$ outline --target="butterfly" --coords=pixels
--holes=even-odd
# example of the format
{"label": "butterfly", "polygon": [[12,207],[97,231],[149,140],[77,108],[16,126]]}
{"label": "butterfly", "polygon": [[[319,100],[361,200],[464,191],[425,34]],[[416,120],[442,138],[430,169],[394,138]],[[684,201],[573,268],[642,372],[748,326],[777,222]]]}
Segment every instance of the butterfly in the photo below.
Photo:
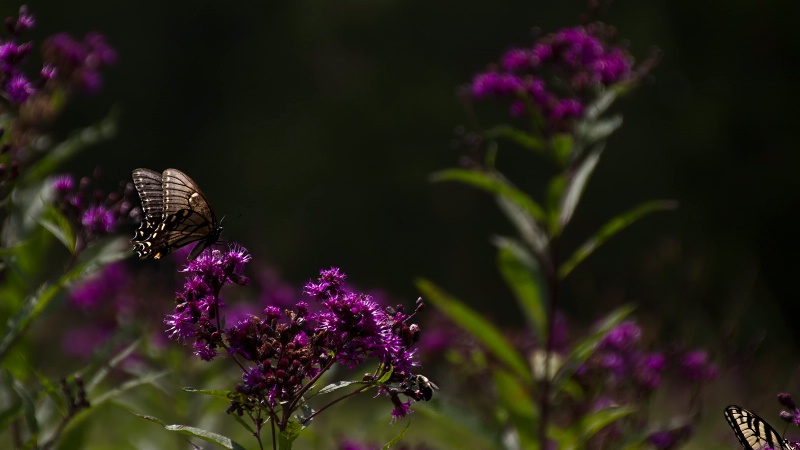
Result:
{"label": "butterfly", "polygon": [[765,421],[755,414],[739,406],[731,405],[726,408],[724,414],[729,424],[740,443],[745,450],[760,450],[764,449],[783,450],[800,450],[800,442],[791,442],[783,438]]}
{"label": "butterfly", "polygon": [[193,242],[199,241],[188,256],[187,260],[193,260],[204,250],[216,242],[222,230],[207,199],[195,182],[183,172],[173,168],[167,169],[160,173],[144,168],[137,168],[132,173],[133,180],[141,201],[144,217],[131,242],[139,259],[159,259],[172,251]]}

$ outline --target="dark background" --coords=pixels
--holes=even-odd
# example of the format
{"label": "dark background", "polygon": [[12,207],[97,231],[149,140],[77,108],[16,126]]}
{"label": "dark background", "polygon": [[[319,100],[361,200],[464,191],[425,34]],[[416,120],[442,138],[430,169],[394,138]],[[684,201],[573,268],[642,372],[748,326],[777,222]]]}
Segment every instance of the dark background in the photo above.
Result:
{"label": "dark background", "polygon": [[[547,33],[576,24],[585,4],[581,1],[327,1],[255,2],[75,0],[29,2],[39,24],[29,36],[36,41],[61,30],[81,37],[90,30],[101,31],[119,52],[119,63],[107,72],[103,94],[75,103],[64,117],[55,134],[94,122],[115,106],[120,112],[119,134],[113,141],[90,150],[64,170],[87,175],[95,165],[102,166],[109,184],[128,178],[133,167],[178,168],[193,176],[224,220],[225,238],[243,243],[257,259],[276,265],[291,282],[302,283],[327,266],[339,266],[364,288],[379,288],[410,300],[417,296],[412,283],[416,276],[428,277],[501,323],[516,324],[517,311],[495,268],[490,235],[512,232],[488,195],[457,184],[431,184],[427,178],[434,171],[456,165],[461,152],[451,145],[455,128],[468,120],[454,93],[509,47],[531,44],[534,26]],[[656,46],[664,55],[651,80],[614,107],[625,116],[625,125],[612,137],[564,243],[567,254],[614,215],[650,198],[678,199],[680,210],[652,215],[607,243],[571,276],[563,306],[577,323],[588,324],[615,305],[634,302],[649,339],[709,347],[725,365],[745,360],[748,347],[769,371],[775,363],[785,371],[771,373],[764,393],[791,387],[797,338],[798,206],[800,199],[797,69],[800,14],[795,1],[627,1],[615,2],[604,20],[616,27],[640,61]],[[501,148],[499,165],[541,199],[545,180],[554,173],[551,164],[511,148]],[[17,5],[4,0],[0,13],[14,15]]]}

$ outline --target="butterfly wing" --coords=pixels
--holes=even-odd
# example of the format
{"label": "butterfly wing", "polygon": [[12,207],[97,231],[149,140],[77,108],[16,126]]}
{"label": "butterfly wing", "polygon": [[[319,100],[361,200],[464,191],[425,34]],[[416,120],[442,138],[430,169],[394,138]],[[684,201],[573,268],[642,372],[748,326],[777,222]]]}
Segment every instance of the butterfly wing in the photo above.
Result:
{"label": "butterfly wing", "polygon": [[163,219],[164,213],[164,197],[162,177],[160,173],[144,168],[137,168],[132,173],[133,181],[142,203],[142,207],[146,218],[153,222],[159,222]]}
{"label": "butterfly wing", "polygon": [[[214,214],[205,196],[194,181],[184,173],[176,169],[166,169],[162,174],[146,169],[136,169],[134,173],[134,182],[142,200],[146,216],[133,240],[136,253],[142,259],[159,259],[175,249],[200,240],[187,259],[192,260],[206,248],[216,242],[221,231]],[[160,191],[161,201],[154,200]]]}
{"label": "butterfly wing", "polygon": [[733,430],[737,438],[745,450],[758,450],[769,448],[776,450],[793,450],[797,447],[785,440],[765,421],[755,414],[745,409],[735,405],[730,405],[725,410],[725,416],[730,426]]}

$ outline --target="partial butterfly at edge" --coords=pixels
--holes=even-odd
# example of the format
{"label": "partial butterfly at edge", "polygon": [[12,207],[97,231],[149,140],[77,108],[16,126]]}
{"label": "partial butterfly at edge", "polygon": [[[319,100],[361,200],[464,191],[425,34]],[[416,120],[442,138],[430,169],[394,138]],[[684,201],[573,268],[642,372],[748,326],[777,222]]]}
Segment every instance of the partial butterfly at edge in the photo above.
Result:
{"label": "partial butterfly at edge", "polygon": [[792,442],[784,438],[764,420],[755,414],[737,405],[731,405],[726,408],[724,412],[726,418],[740,443],[745,450],[760,450],[770,448],[774,450],[800,450],[800,442]]}
{"label": "partial butterfly at edge", "polygon": [[222,230],[207,199],[195,182],[183,172],[174,168],[166,169],[160,174],[149,169],[137,168],[132,173],[134,183],[141,200],[144,217],[140,226],[131,242],[139,259],[159,259],[174,250],[194,242],[199,241],[186,259],[193,260],[204,250],[216,242]]}

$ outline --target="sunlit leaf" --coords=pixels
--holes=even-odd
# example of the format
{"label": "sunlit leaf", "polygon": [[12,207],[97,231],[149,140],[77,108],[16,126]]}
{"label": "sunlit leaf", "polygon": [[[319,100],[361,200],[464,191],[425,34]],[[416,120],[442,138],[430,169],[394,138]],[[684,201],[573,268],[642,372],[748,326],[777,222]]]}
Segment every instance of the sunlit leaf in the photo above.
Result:
{"label": "sunlit leaf", "polygon": [[549,246],[549,238],[534,218],[515,203],[502,196],[497,196],[496,200],[500,209],[514,226],[517,230],[521,238],[536,255],[540,260],[547,260],[549,257],[547,250]]}
{"label": "sunlit leaf", "polygon": [[559,442],[559,447],[568,450],[575,450],[584,448],[587,441],[596,434],[612,423],[637,411],[636,407],[625,405],[627,406],[615,406],[586,414],[578,424],[577,424],[565,434],[566,439]]}
{"label": "sunlit leaf", "polygon": [[540,222],[545,220],[545,213],[541,206],[529,196],[515,187],[506,179],[500,174],[496,172],[486,172],[477,170],[459,169],[449,169],[434,173],[431,177],[432,181],[459,181],[504,197],[518,205],[535,219]]}
{"label": "sunlit leaf", "polygon": [[391,448],[401,442],[406,433],[410,427],[411,421],[408,421],[406,425],[403,429],[398,435],[393,438],[382,447],[383,450],[387,450]]}
{"label": "sunlit leaf", "polygon": [[194,427],[183,425],[168,425],[159,419],[153,416],[138,414],[133,414],[137,416],[149,421],[154,422],[162,426],[165,430],[172,431],[185,435],[198,438],[218,445],[226,449],[233,450],[245,450],[245,447],[244,447],[227,437],[213,432]]}
{"label": "sunlit leaf", "polygon": [[51,205],[47,205],[42,215],[39,219],[39,223],[47,230],[72,253],[75,253],[77,239],[76,234],[69,220],[59,211]]}
{"label": "sunlit leaf", "polygon": [[562,265],[559,269],[559,277],[563,279],[570,274],[575,267],[606,241],[625,228],[651,212],[670,210],[677,208],[677,203],[673,201],[663,200],[657,200],[644,203],[614,218],[605,225],[572,254]]}
{"label": "sunlit leaf", "polygon": [[513,240],[498,237],[493,240],[498,249],[498,267],[507,284],[514,294],[529,325],[540,342],[546,342],[547,324],[546,283],[542,276],[538,261],[521,245]]}
{"label": "sunlit leaf", "polygon": [[294,441],[299,435],[303,428],[296,420],[289,420],[286,429],[279,434],[278,439],[278,448],[282,450],[290,450]]}
{"label": "sunlit leaf", "polygon": [[339,381],[330,384],[326,386],[319,390],[318,394],[327,394],[354,384],[366,384],[362,381]]}
{"label": "sunlit leaf", "polygon": [[514,347],[493,324],[485,319],[478,313],[468,307],[462,302],[446,293],[433,283],[424,279],[419,279],[414,283],[421,292],[425,300],[430,302],[443,312],[455,323],[480,341],[495,358],[504,364],[517,376],[527,383],[532,383],[532,377],[525,360]]}
{"label": "sunlit leaf", "polygon": [[182,387],[181,390],[192,393],[197,393],[225,400],[230,400],[233,392],[229,390],[215,390],[199,389],[188,387]]}
{"label": "sunlit leaf", "polygon": [[596,167],[602,153],[603,146],[600,145],[585,157],[576,170],[569,178],[560,203],[558,227],[559,231],[563,229],[570,221],[584,191],[590,177]]}

